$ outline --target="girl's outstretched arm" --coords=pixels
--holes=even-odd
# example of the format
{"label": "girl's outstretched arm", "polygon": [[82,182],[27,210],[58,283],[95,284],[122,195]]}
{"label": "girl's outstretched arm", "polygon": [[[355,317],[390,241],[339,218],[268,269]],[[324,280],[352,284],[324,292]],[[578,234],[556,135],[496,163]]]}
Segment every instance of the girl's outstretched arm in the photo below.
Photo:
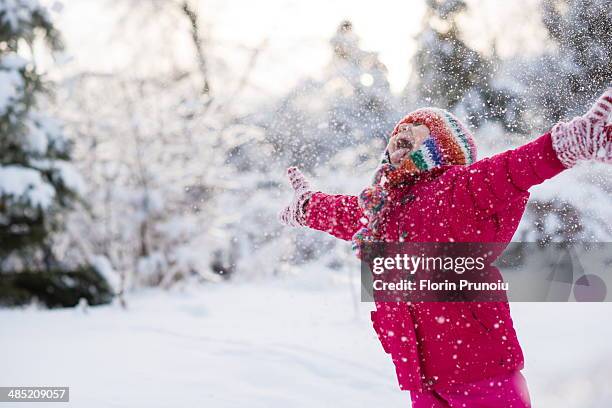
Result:
{"label": "girl's outstretched arm", "polygon": [[483,159],[460,169],[451,182],[452,200],[454,205],[458,206],[459,211],[465,210],[469,212],[476,210],[476,216],[486,217],[508,207],[512,201],[524,198],[528,189],[558,174],[565,169],[555,153],[552,146],[551,133],[546,133],[538,138],[516,149],[506,151],[489,158]]}
{"label": "girl's outstretched arm", "polygon": [[361,228],[361,221],[363,213],[358,204],[357,196],[331,195],[311,191],[309,182],[297,168],[291,167],[287,171],[291,185],[294,190],[294,197],[291,203],[279,213],[279,220],[282,224],[296,227],[303,226],[326,232],[338,238],[345,240],[350,240],[355,232]]}
{"label": "girl's outstretched arm", "polygon": [[363,226],[360,221],[364,216],[362,211],[358,204],[358,199],[356,196],[338,195],[328,195],[317,191],[311,198],[307,206],[306,215],[306,226],[317,230],[324,231],[338,238],[345,240],[351,240],[352,236]]}
{"label": "girl's outstretched arm", "polygon": [[453,202],[460,207],[470,202],[481,216],[487,216],[505,208],[514,200],[523,199],[528,189],[558,174],[565,169],[572,167],[580,160],[595,160],[612,164],[612,126],[609,122],[612,111],[612,88],[605,92],[585,115],[566,123],[559,123],[549,132],[522,146],[479,161],[469,166],[463,167],[453,182]]}

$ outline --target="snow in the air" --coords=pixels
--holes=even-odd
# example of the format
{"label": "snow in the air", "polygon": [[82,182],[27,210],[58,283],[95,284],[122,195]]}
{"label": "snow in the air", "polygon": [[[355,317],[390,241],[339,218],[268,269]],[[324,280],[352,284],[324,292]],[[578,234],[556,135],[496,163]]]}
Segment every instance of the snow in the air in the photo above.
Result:
{"label": "snow in the air", "polygon": [[[410,407],[410,393],[400,391],[392,360],[383,350],[369,319],[373,304],[360,302],[359,264],[349,242],[338,240],[323,232],[280,225],[276,214],[294,198],[284,170],[298,165],[317,192],[357,195],[368,185],[396,121],[418,107],[431,106],[452,110],[474,132],[479,160],[525,144],[551,129],[554,124],[582,114],[612,81],[609,0],[555,2],[534,0],[515,2],[444,0],[353,2],[275,0],[265,7],[255,2],[218,0],[150,1],[65,0],[63,9],[56,1],[0,0],[0,236],[19,241],[19,252],[0,238],[0,276],[32,271],[68,271],[88,267],[115,295],[112,303],[91,308],[83,297],[71,308],[48,310],[36,296],[23,306],[0,309],[0,386],[70,386],[71,407],[285,407]],[[513,319],[526,358],[525,373],[535,408],[609,408],[612,403],[612,321],[610,304],[512,303]],[[612,242],[612,165],[586,162],[530,189],[530,201],[512,241],[545,242]],[[323,214],[330,225],[337,226],[339,218]],[[447,326],[450,319],[437,315],[435,322]]]}

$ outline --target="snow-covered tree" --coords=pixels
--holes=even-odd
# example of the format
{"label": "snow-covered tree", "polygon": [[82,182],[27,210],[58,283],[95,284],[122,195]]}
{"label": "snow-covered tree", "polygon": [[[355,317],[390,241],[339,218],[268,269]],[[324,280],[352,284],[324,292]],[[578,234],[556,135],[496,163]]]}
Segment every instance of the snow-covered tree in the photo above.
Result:
{"label": "snow-covered tree", "polygon": [[[540,130],[548,130],[556,121],[569,119],[574,116],[583,114],[585,110],[605,88],[612,85],[612,9],[608,0],[543,0],[541,4],[542,23],[547,31],[554,47],[545,49],[541,54],[534,57],[518,57],[508,65],[525,87],[531,125]],[[605,166],[593,164],[587,167],[574,169],[565,177],[572,178],[559,185],[554,194],[538,192],[532,195],[533,202],[527,209],[519,239],[542,242],[553,241],[609,241],[612,236],[609,205],[601,205],[609,202],[610,186],[610,170]],[[568,185],[574,185],[580,188],[564,188]]]}
{"label": "snow-covered tree", "polygon": [[90,263],[93,259],[82,258],[78,263],[67,262],[56,253],[53,237],[63,229],[66,212],[84,191],[84,182],[70,162],[71,145],[65,136],[61,124],[41,111],[42,95],[48,90],[47,83],[33,62],[34,43],[42,39],[52,52],[61,48],[60,36],[54,27],[47,10],[35,0],[0,0],[0,275],[0,304],[13,305],[28,303],[35,299],[49,306],[73,306],[84,301],[90,304],[108,303],[112,297],[112,291],[100,270]]}
{"label": "snow-covered tree", "polygon": [[456,111],[463,116],[468,117],[472,125],[479,126],[486,120],[493,120],[499,122],[509,131],[522,131],[521,111],[523,102],[512,88],[497,78],[497,68],[499,64],[496,57],[488,58],[470,47],[463,41],[457,20],[468,7],[464,0],[428,0],[424,28],[418,38],[418,49],[414,62],[415,68],[413,77],[405,92],[405,96],[408,101],[419,105],[426,104]]}
{"label": "snow-covered tree", "polygon": [[542,110],[547,120],[552,121],[576,115],[604,89],[612,84],[612,21],[611,5],[609,0],[544,0],[541,7],[543,24],[557,47],[552,52],[539,56],[537,60],[530,62],[524,80],[530,89],[534,104]]}
{"label": "snow-covered tree", "polygon": [[389,125],[393,120],[393,102],[387,77],[388,71],[379,59],[377,53],[362,50],[359,45],[359,39],[354,32],[350,21],[345,21],[340,24],[336,33],[331,40],[333,56],[327,70],[326,85],[331,87],[335,92],[331,101],[330,124],[335,135],[345,140],[345,134],[351,139],[363,140],[364,138],[383,137],[389,133]]}
{"label": "snow-covered tree", "polygon": [[[59,113],[65,120],[66,126],[77,136],[74,154],[76,164],[86,177],[91,190],[87,197],[87,210],[72,213],[69,220],[72,234],[67,245],[86,252],[103,255],[108,265],[118,276],[119,295],[144,286],[166,287],[192,280],[214,281],[226,278],[236,272],[237,250],[253,240],[267,240],[263,236],[247,232],[254,218],[268,227],[277,208],[264,202],[269,215],[262,218],[254,203],[245,204],[262,188],[272,189],[274,185],[255,168],[234,167],[233,156],[245,154],[233,148],[262,138],[258,128],[241,123],[228,105],[222,110],[215,104],[225,98],[220,87],[212,104],[203,103],[209,97],[198,92],[200,84],[198,72],[177,76],[171,71],[150,77],[134,78],[131,73],[99,76],[88,73],[67,78],[58,91]],[[271,159],[258,151],[262,163]]]}
{"label": "snow-covered tree", "polygon": [[0,0],[0,261],[0,269],[55,267],[56,261],[51,250],[49,234],[60,227],[61,209],[69,206],[71,202],[82,189],[83,182],[70,163],[70,144],[64,136],[60,124],[39,110],[39,95],[45,91],[45,82],[31,59],[25,58],[31,51],[31,45],[38,38],[44,38],[51,49],[55,50],[61,47],[59,34],[54,28],[46,9],[33,0]]}
{"label": "snow-covered tree", "polygon": [[359,44],[359,38],[355,33],[351,22],[343,21],[330,41],[332,56],[321,80],[307,79],[294,88],[282,101],[274,111],[268,127],[267,137],[274,145],[278,153],[285,154],[287,162],[308,168],[318,163],[323,163],[345,147],[383,137],[392,129],[398,115],[387,78],[387,70],[378,57],[377,53],[363,50]]}

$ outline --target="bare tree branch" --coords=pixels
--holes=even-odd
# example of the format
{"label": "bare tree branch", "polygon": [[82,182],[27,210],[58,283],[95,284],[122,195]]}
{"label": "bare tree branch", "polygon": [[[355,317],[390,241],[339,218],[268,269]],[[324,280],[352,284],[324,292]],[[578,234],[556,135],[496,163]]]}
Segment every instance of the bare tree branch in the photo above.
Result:
{"label": "bare tree branch", "polygon": [[191,28],[191,37],[195,48],[198,65],[203,81],[202,93],[210,97],[211,95],[211,90],[208,70],[207,61],[204,53],[203,44],[203,40],[200,32],[198,20],[198,15],[195,9],[191,7],[188,0],[184,0],[181,6],[182,12],[188,18]]}

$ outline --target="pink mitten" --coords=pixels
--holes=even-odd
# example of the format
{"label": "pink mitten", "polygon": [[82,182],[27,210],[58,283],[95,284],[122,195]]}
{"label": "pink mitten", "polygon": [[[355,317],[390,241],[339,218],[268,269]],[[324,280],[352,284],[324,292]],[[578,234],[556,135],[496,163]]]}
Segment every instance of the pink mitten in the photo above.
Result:
{"label": "pink mitten", "polygon": [[310,189],[310,184],[303,174],[295,167],[289,167],[287,172],[291,185],[294,190],[294,196],[292,202],[278,214],[279,223],[286,225],[296,227],[304,226],[306,222],[306,210],[305,206],[313,193]]}
{"label": "pink mitten", "polygon": [[612,163],[612,126],[610,122],[610,117],[612,113],[612,88],[609,88],[595,103],[585,115],[565,123],[561,122],[554,126],[551,132],[553,147],[559,159],[566,168],[572,167],[580,160],[595,160],[607,163]]}

